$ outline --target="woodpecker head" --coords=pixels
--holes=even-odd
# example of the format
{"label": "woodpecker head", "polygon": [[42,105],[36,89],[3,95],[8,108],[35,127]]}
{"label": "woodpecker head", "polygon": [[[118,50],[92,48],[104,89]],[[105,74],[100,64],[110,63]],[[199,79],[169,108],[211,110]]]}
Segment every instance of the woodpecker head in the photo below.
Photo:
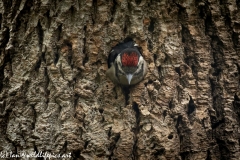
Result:
{"label": "woodpecker head", "polygon": [[147,64],[143,58],[137,44],[136,44],[132,41],[130,41],[125,43],[121,43],[113,48],[109,56],[108,62],[109,68],[107,72],[108,77],[114,82],[115,82],[122,85],[133,85],[141,81],[145,75],[146,73],[147,68]]}

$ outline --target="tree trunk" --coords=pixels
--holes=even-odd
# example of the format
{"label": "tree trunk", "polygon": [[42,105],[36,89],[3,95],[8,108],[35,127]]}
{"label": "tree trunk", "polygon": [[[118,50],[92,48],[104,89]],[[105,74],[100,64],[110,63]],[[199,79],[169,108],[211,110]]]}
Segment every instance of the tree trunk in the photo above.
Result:
{"label": "tree trunk", "polygon": [[[153,159],[168,160],[228,160],[239,159],[240,155],[240,29],[240,1],[222,0],[192,1],[168,0],[158,1],[137,0],[133,1],[121,0],[70,0],[66,1],[36,0],[0,0],[0,21],[1,25],[0,50],[0,154],[12,152],[14,154],[38,152],[45,152],[71,155],[71,159],[114,159],[125,160],[129,159],[138,160]],[[112,47],[129,36],[142,47],[144,57],[148,64],[148,73],[142,82],[126,89],[112,83],[106,76],[108,54]]]}

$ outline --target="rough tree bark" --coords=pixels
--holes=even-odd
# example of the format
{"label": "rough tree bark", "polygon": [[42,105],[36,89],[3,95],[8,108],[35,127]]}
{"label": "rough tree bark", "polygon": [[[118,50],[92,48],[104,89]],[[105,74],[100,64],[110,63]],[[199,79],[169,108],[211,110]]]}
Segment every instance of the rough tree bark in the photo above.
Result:
{"label": "rough tree bark", "polygon": [[[137,0],[133,1],[121,0],[56,0],[0,0],[0,6],[0,102],[0,151],[24,152],[45,151],[59,153],[71,153],[72,159],[131,159],[138,160],[151,159],[192,160],[196,159],[211,160],[217,160],[240,159],[240,90],[239,85],[240,65],[240,0],[187,0]],[[111,48],[126,37],[132,37],[143,49],[143,55],[148,63],[148,74],[142,82],[125,90],[111,82],[106,76],[108,54]]]}

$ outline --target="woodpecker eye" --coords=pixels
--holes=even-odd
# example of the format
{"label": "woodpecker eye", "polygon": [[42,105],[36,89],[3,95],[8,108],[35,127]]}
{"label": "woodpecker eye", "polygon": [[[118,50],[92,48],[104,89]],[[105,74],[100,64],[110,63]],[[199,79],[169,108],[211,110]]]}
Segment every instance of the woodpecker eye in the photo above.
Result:
{"label": "woodpecker eye", "polygon": [[138,64],[139,57],[137,53],[136,52],[132,52],[128,53],[124,52],[126,53],[123,53],[121,57],[121,61],[123,66],[132,67],[136,67]]}

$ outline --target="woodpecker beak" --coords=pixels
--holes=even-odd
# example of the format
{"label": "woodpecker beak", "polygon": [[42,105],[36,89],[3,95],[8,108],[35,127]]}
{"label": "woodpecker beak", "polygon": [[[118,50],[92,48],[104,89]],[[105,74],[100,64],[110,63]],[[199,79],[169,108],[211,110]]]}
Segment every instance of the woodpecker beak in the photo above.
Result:
{"label": "woodpecker beak", "polygon": [[134,74],[127,74],[126,77],[128,81],[129,86],[130,85],[133,75]]}

